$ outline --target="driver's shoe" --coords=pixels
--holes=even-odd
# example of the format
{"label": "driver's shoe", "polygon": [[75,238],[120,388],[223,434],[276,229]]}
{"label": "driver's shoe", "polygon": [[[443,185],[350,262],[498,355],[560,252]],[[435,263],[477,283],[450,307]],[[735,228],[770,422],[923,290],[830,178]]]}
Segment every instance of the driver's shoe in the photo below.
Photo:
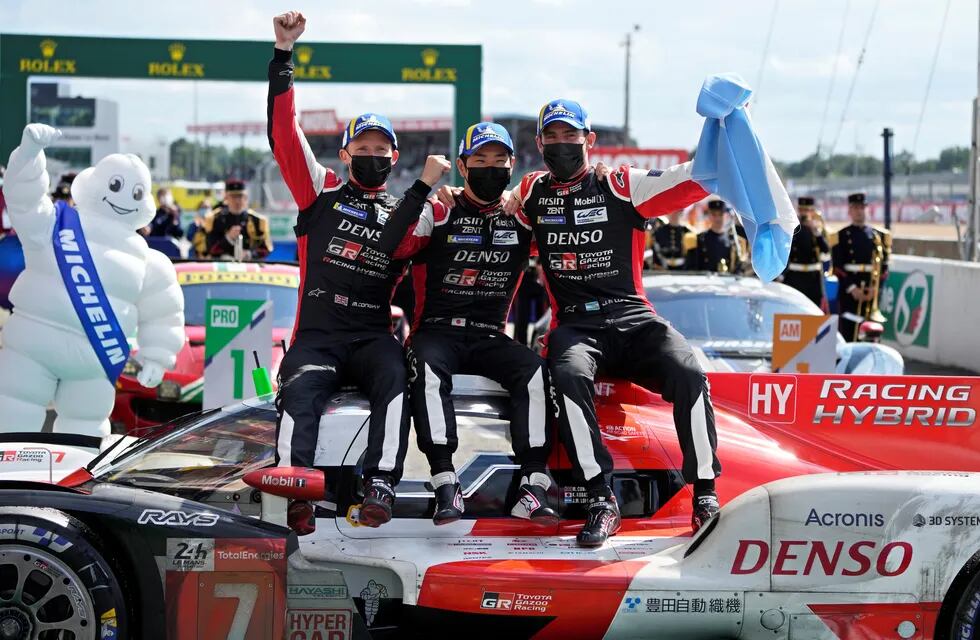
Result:
{"label": "driver's shoe", "polygon": [[316,527],[314,505],[308,501],[302,500],[294,500],[289,505],[287,509],[287,526],[299,536],[304,536],[313,533]]}
{"label": "driver's shoe", "polygon": [[620,529],[621,523],[620,512],[615,497],[600,494],[590,496],[587,511],[586,523],[577,535],[577,543],[583,547],[599,547],[603,545],[609,536],[613,535]]}
{"label": "driver's shoe", "polygon": [[[511,511],[511,516],[529,520],[536,524],[554,526],[559,522],[559,516],[557,512],[548,502],[547,487],[551,481],[543,474],[537,472],[531,474],[531,480],[526,476],[522,477],[516,501]],[[545,479],[540,481],[539,476]]]}
{"label": "driver's shoe", "polygon": [[358,524],[370,527],[377,527],[391,520],[392,514],[392,508],[395,497],[394,485],[388,477],[382,475],[366,479],[364,483],[364,497],[358,515]]}
{"label": "driver's shoe", "polygon": [[720,504],[716,494],[713,491],[696,494],[693,499],[692,528],[695,533],[720,511]]}
{"label": "driver's shoe", "polygon": [[434,524],[439,525],[445,525],[459,520],[465,511],[461,486],[458,482],[449,483],[441,484],[435,488],[435,492],[436,504],[433,519]]}

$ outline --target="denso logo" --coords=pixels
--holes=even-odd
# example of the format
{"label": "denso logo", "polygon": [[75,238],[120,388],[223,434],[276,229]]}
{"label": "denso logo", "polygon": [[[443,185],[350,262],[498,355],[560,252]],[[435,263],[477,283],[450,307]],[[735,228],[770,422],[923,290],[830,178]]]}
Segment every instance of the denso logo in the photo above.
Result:
{"label": "denso logo", "polygon": [[749,407],[750,416],[761,418],[768,422],[777,423],[789,423],[794,421],[796,417],[796,396],[797,380],[795,376],[781,375],[751,375],[750,380]]}
{"label": "denso logo", "polygon": [[[901,541],[887,543],[880,547],[878,541],[864,540],[847,543],[843,541],[832,542],[796,540],[781,540],[772,565],[772,575],[833,576],[855,577],[864,575],[891,577],[903,574],[909,568],[913,555],[913,548],[910,543]],[[737,575],[753,574],[761,570],[770,555],[770,546],[765,540],[741,540],[730,573]]]}
{"label": "denso logo", "polygon": [[346,219],[341,219],[337,230],[350,233],[351,235],[366,238],[369,240],[378,241],[381,235],[381,230],[374,230],[359,224],[354,223]]}
{"label": "denso logo", "polygon": [[355,260],[363,249],[363,245],[358,243],[353,242],[334,236],[327,247],[329,253],[346,259]]}
{"label": "denso logo", "polygon": [[546,236],[546,243],[549,245],[578,245],[594,243],[599,243],[603,237],[603,231],[600,229],[590,231],[572,232],[549,232]]}
{"label": "denso logo", "polygon": [[574,210],[574,224],[579,225],[584,225],[605,222],[608,220],[606,207],[595,207],[587,209]]}
{"label": "denso logo", "polygon": [[182,511],[174,510],[145,509],[138,518],[138,523],[143,524],[149,524],[167,526],[184,526],[211,527],[219,522],[219,516],[211,513],[187,513]]}
{"label": "denso logo", "polygon": [[462,262],[488,264],[498,264],[507,262],[510,257],[510,251],[481,251],[459,250],[454,255],[453,261],[458,262]]}
{"label": "denso logo", "polygon": [[475,286],[480,271],[476,269],[464,269],[460,270],[454,269],[450,269],[443,279],[443,283],[461,286]]}
{"label": "denso logo", "polygon": [[577,270],[577,253],[549,253],[549,265],[552,270],[559,271]]}

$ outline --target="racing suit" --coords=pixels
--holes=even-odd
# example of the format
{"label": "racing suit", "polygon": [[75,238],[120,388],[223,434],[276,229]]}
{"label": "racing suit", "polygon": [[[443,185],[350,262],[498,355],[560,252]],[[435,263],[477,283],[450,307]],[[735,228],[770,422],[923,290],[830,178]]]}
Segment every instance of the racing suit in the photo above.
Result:
{"label": "racing suit", "polygon": [[430,190],[426,184],[417,181],[398,202],[382,189],[368,190],[346,182],[317,162],[296,120],[291,52],[276,49],[269,68],[268,133],[273,153],[300,212],[295,228],[301,273],[298,310],[290,347],[281,364],[277,408],[277,456],[279,465],[313,466],[320,418],[328,398],[348,379],[358,385],[369,398],[371,407],[367,449],[363,464],[365,479],[383,473],[396,483],[400,477],[407,444],[409,418],[406,400],[407,376],[402,345],[391,335],[390,304],[392,293],[405,268],[405,262],[392,259],[377,247],[383,227],[391,215],[418,215]]}
{"label": "racing suit", "polygon": [[420,217],[396,213],[382,233],[382,249],[392,252],[397,260],[413,256],[413,278],[416,289],[415,321],[409,347],[412,407],[420,448],[429,458],[432,475],[455,470],[451,458],[459,443],[451,394],[453,373],[483,375],[496,381],[511,393],[511,441],[524,476],[536,472],[544,473],[550,448],[546,403],[547,373],[544,359],[502,333],[531,248],[531,227],[502,213],[499,201],[481,206],[462,193],[451,210],[437,200],[426,205]]}
{"label": "racing suit", "polygon": [[713,480],[721,469],[715,453],[716,437],[707,380],[685,338],[654,312],[641,286],[645,219],[688,206],[708,194],[690,179],[690,163],[662,171],[645,171],[623,167],[600,181],[591,169],[575,182],[559,183],[546,171],[525,175],[516,192],[524,208],[517,216],[533,229],[552,302],[552,327],[547,342],[553,397],[563,440],[574,467],[591,491],[606,490],[613,461],[602,440],[593,400],[596,373],[626,378],[659,393],[673,405],[675,426],[684,456],[682,472],[687,481]]}

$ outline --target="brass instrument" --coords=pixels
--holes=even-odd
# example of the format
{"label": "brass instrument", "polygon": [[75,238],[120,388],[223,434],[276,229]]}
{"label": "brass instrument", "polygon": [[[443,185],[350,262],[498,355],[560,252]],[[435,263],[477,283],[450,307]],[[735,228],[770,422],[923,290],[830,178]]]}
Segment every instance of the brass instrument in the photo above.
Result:
{"label": "brass instrument", "polygon": [[728,263],[725,259],[721,259],[718,264],[718,273],[725,273],[725,274],[729,273],[729,267]]}
{"label": "brass instrument", "polygon": [[[881,277],[884,259],[884,247],[879,234],[875,233],[873,239],[875,246],[872,262],[871,277],[869,285],[871,290],[871,299],[862,301],[858,306],[858,315],[866,321],[881,323],[887,322],[887,318],[882,314],[879,308],[879,297]],[[854,340],[857,341],[861,323],[855,323],[855,329]]]}

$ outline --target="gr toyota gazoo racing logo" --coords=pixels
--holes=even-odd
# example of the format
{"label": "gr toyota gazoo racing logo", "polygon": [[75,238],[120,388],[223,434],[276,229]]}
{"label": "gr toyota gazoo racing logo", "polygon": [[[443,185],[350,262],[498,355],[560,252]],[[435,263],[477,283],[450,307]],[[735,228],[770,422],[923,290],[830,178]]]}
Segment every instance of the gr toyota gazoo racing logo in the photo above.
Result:
{"label": "gr toyota gazoo racing logo", "polygon": [[482,595],[480,609],[489,609],[530,613],[546,613],[553,597],[550,593],[535,594],[516,592],[498,592],[485,590]]}
{"label": "gr toyota gazoo racing logo", "polygon": [[562,253],[549,253],[549,265],[552,270],[557,271],[566,271],[577,270],[577,254],[561,252]]}
{"label": "gr toyota gazoo racing logo", "polygon": [[914,378],[898,381],[863,381],[845,378],[826,378],[810,385],[806,394],[799,391],[805,379],[784,375],[752,375],[749,380],[748,415],[770,423],[785,423],[802,422],[813,427],[839,425],[847,426],[972,427],[976,425],[976,409],[972,404],[973,384],[952,384],[947,380],[931,380],[927,378]]}
{"label": "gr toyota gazoo racing logo", "polygon": [[476,284],[480,271],[476,269],[450,269],[443,279],[443,283],[460,286],[473,286]]}
{"label": "gr toyota gazoo racing logo", "polygon": [[333,255],[355,261],[363,248],[362,244],[349,241],[339,237],[334,236],[328,245],[327,252]]}

